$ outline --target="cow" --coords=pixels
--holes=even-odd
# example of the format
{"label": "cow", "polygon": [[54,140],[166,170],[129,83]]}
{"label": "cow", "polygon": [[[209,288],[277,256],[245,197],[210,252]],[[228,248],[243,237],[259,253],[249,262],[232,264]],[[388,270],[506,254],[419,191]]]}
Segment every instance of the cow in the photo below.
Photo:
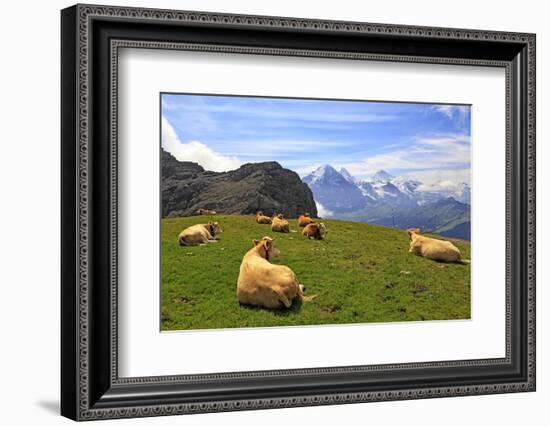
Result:
{"label": "cow", "polygon": [[304,227],[311,223],[314,223],[314,220],[310,217],[309,213],[304,213],[304,214],[299,216],[298,220],[298,224],[300,227]]}
{"label": "cow", "polygon": [[419,256],[425,257],[432,260],[453,263],[465,263],[461,258],[460,250],[453,244],[451,242],[428,237],[421,235],[419,228],[412,228],[407,230],[410,242],[410,247],[409,252]]}
{"label": "cow", "polygon": [[306,226],[305,226],[303,231],[302,234],[310,239],[315,239],[320,240],[324,239],[327,233],[328,232],[324,223],[311,223]]}
{"label": "cow", "polygon": [[256,222],[259,224],[270,224],[272,223],[272,219],[269,217],[264,215],[262,211],[260,211],[256,213]]}
{"label": "cow", "polygon": [[277,232],[287,233],[290,232],[289,223],[284,217],[283,214],[279,214],[275,216],[274,216],[272,220],[272,225],[271,227],[272,231]]}
{"label": "cow", "polygon": [[200,215],[215,215],[217,214],[216,211],[212,210],[205,209],[201,208],[200,207],[197,211],[197,214]]}
{"label": "cow", "polygon": [[303,301],[312,300],[315,296],[304,297],[304,286],[300,284],[295,274],[288,266],[271,264],[271,259],[279,254],[279,250],[274,246],[274,239],[265,237],[260,240],[253,240],[253,246],[244,256],[240,268],[237,284],[237,297],[239,302],[244,305],[252,305],[271,309],[290,308],[294,300]]}
{"label": "cow", "polygon": [[209,221],[207,224],[201,224],[193,225],[181,231],[178,237],[179,244],[183,246],[187,246],[217,242],[215,238],[216,235],[223,232],[218,222]]}

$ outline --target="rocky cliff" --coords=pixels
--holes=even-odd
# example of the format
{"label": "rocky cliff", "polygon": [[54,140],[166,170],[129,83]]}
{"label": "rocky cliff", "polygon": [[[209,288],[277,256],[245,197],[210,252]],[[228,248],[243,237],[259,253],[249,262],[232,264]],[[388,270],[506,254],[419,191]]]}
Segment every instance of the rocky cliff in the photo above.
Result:
{"label": "rocky cliff", "polygon": [[225,214],[255,214],[259,209],[268,215],[282,213],[288,217],[294,217],[308,211],[313,217],[318,215],[312,192],[296,173],[283,167],[275,162],[245,164],[236,170],[222,173],[207,171],[196,163],[178,161],[170,154],[162,150],[161,155],[161,192],[163,217],[193,216],[199,208],[210,209]]}

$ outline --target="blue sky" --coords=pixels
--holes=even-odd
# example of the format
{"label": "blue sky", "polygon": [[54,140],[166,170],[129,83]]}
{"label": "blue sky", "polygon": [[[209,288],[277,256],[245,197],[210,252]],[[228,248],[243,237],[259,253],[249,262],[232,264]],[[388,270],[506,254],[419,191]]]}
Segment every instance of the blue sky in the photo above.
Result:
{"label": "blue sky", "polygon": [[320,165],[328,163],[338,168],[344,166],[356,177],[364,178],[382,168],[395,175],[403,175],[423,181],[435,181],[445,179],[455,182],[464,181],[470,184],[470,129],[471,113],[470,106],[383,102],[318,100],[302,99],[162,94],[162,145],[180,160],[197,161],[207,169],[219,171],[232,169],[249,162],[275,161],[303,176]]}

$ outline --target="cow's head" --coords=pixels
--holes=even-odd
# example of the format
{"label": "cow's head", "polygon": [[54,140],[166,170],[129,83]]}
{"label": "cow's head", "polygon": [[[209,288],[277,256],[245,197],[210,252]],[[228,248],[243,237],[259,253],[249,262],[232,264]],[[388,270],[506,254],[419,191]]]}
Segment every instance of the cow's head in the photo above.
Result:
{"label": "cow's head", "polygon": [[221,227],[218,222],[209,221],[208,224],[209,229],[212,236],[215,236],[216,234],[223,233],[223,229]]}
{"label": "cow's head", "polygon": [[328,231],[324,223],[318,223],[317,227],[318,227],[320,239],[324,239]]}
{"label": "cow's head", "polygon": [[275,247],[274,243],[274,239],[266,236],[259,240],[253,240],[253,243],[257,250],[260,255],[264,258],[269,261],[280,254],[280,251]]}
{"label": "cow's head", "polygon": [[420,234],[420,228],[411,228],[407,230],[408,236],[409,236],[409,240],[412,240],[413,236],[417,234]]}

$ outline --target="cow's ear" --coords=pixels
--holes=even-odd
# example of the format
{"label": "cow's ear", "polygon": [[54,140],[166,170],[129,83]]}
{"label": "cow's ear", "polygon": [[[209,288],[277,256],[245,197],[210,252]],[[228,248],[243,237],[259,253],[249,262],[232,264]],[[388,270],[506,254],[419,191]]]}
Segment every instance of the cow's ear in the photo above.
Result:
{"label": "cow's ear", "polygon": [[260,240],[258,240],[254,239],[253,242],[254,246],[257,246],[260,242]]}
{"label": "cow's ear", "polygon": [[273,245],[273,241],[271,240],[264,240],[264,245],[267,250],[269,250],[272,246]]}
{"label": "cow's ear", "polygon": [[208,225],[212,225],[212,221],[210,221],[209,220]]}

